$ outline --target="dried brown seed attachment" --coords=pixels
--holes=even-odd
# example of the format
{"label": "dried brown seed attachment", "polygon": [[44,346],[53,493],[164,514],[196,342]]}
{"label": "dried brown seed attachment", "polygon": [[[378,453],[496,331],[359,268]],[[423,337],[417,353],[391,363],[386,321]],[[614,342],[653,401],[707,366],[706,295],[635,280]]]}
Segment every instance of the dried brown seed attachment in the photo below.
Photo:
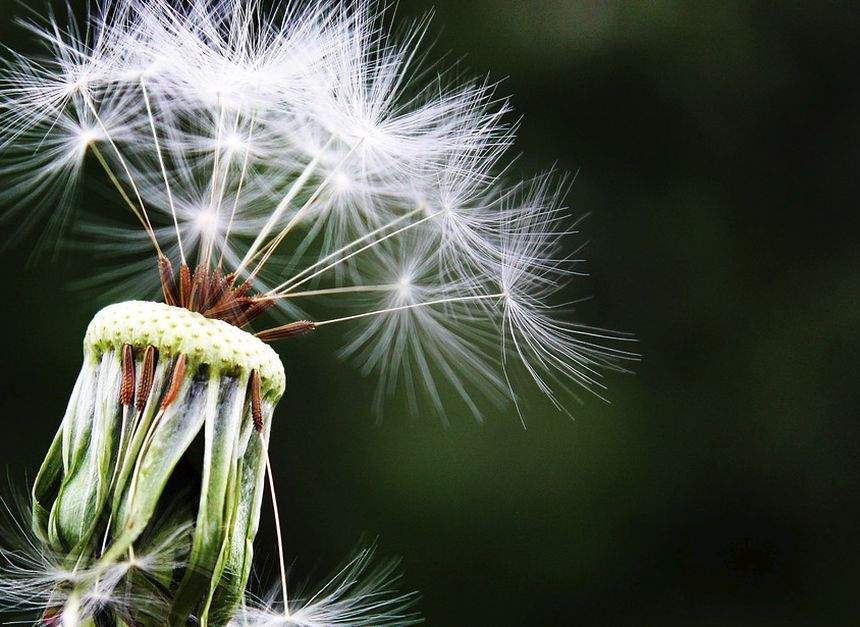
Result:
{"label": "dried brown seed attachment", "polygon": [[225,292],[229,290],[229,286],[220,268],[216,268],[209,276],[208,281],[209,284],[207,289],[206,298],[201,304],[199,310],[205,314],[208,310],[221,300]]}
{"label": "dried brown seed attachment", "polygon": [[237,277],[235,273],[226,274],[218,267],[211,269],[201,263],[193,272],[186,263],[180,265],[178,278],[174,277],[173,268],[168,258],[161,256],[157,262],[166,304],[184,308],[210,318],[222,320],[241,329],[275,305],[277,299],[252,294],[253,287],[247,282],[236,285]]}
{"label": "dried brown seed attachment", "polygon": [[161,407],[162,410],[166,409],[176,400],[186,372],[187,360],[185,354],[180,354],[174,367],[171,383],[169,388],[162,402]]}
{"label": "dried brown seed attachment", "polygon": [[136,398],[135,408],[139,411],[143,411],[150,395],[154,379],[154,374],[157,352],[154,346],[148,346],[145,351],[141,371]]}
{"label": "dried brown seed attachment", "polygon": [[241,328],[250,323],[253,319],[272,308],[275,304],[274,300],[262,298],[252,298],[248,299],[249,304],[243,312],[231,323]]}
{"label": "dried brown seed attachment", "polygon": [[262,433],[264,427],[262,407],[261,378],[257,370],[252,370],[250,379],[251,405],[252,416],[255,429],[258,433]]}
{"label": "dried brown seed attachment", "polygon": [[196,269],[193,275],[191,291],[187,308],[193,311],[199,311],[202,305],[207,301],[207,295],[209,284],[209,276],[207,267],[201,263]]}
{"label": "dried brown seed attachment", "polygon": [[203,313],[205,317],[219,319],[231,323],[240,317],[250,298],[243,296],[237,298],[233,292],[227,292],[215,303]]}
{"label": "dried brown seed attachment", "polygon": [[258,338],[265,342],[270,342],[283,340],[301,336],[315,330],[316,328],[316,323],[309,321],[300,321],[263,331],[256,334]]}
{"label": "dried brown seed attachment", "polygon": [[125,344],[122,350],[122,378],[120,390],[120,401],[123,406],[127,407],[131,405],[134,397],[135,385],[135,370],[133,349],[131,345]]}
{"label": "dried brown seed attachment", "polygon": [[187,308],[189,304],[192,286],[192,277],[191,272],[187,264],[183,263],[180,267],[179,288],[179,306]]}
{"label": "dried brown seed attachment", "polygon": [[176,306],[178,302],[177,298],[175,280],[172,264],[167,256],[161,255],[158,259],[158,269],[162,287],[165,303],[172,306]]}

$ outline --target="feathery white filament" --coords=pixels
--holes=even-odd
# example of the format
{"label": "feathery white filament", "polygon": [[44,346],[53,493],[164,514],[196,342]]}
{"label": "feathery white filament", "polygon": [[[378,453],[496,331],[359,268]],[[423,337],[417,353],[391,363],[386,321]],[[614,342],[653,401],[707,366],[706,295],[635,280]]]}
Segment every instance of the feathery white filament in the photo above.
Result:
{"label": "feathery white filament", "polygon": [[[94,155],[143,227],[145,236],[117,225],[84,227],[97,252],[123,254],[128,263],[104,275],[117,289],[135,283],[147,239],[164,258],[220,268],[276,304],[281,315],[304,316],[298,301],[313,311],[316,297],[368,308],[320,321],[316,327],[351,322],[358,330],[343,353],[364,355],[364,369],[377,368],[389,388],[399,368],[420,380],[438,407],[435,379],[448,381],[462,398],[469,399],[467,380],[508,382],[515,355],[538,388],[560,406],[557,394],[569,381],[598,392],[600,372],[634,355],[603,345],[624,338],[571,324],[559,306],[561,284],[580,274],[563,251],[566,233],[558,181],[551,175],[506,186],[502,158],[514,139],[515,126],[504,122],[509,107],[488,81],[462,83],[426,64],[422,46],[429,22],[421,20],[399,41],[392,35],[384,5],[373,0],[319,1],[267,13],[261,0],[204,0],[178,4],[155,0],[104,0],[84,29],[74,20],[63,26],[54,18],[26,25],[48,51],[47,59],[15,54],[0,71],[0,147],[11,157],[7,169],[16,183],[0,199],[18,195],[23,203],[61,199],[59,213],[68,205],[89,153]],[[396,276],[404,242],[420,242],[420,278],[400,285]]]}
{"label": "feathery white filament", "polygon": [[467,296],[454,297],[384,309],[375,311],[367,312],[345,317],[316,322],[315,326],[319,327],[331,324],[335,324],[359,319],[421,308],[448,304],[461,303],[483,300],[498,300],[506,297],[505,292],[500,294]]}
{"label": "feathery white filament", "polygon": [[285,616],[289,618],[289,606],[285,560],[284,545],[282,535],[281,523],[278,506],[275,487],[270,458],[266,449],[266,472],[272,506],[277,539],[278,551],[279,572],[281,585],[281,597]]}
{"label": "feathery white filament", "polygon": [[397,561],[383,562],[374,566],[375,545],[359,550],[321,586],[313,594],[293,593],[288,609],[273,599],[252,601],[239,609],[229,627],[326,627],[339,626],[362,627],[401,627],[424,622],[411,609],[418,599],[416,593],[404,593],[397,591],[396,586],[400,578]]}
{"label": "feathery white filament", "polygon": [[164,179],[165,189],[167,194],[174,223],[180,255],[183,263],[185,263],[186,259],[182,244],[181,234],[179,228],[173,196],[161,148],[155,121],[147,88],[145,78],[141,77],[140,82],[150,126],[152,131],[152,135],[159,164]]}

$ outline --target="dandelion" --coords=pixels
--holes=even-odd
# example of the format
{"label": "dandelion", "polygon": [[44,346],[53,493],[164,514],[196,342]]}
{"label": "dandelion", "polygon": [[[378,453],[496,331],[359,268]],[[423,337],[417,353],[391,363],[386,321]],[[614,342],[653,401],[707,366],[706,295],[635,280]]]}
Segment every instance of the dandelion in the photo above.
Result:
{"label": "dandelion", "polygon": [[[513,402],[524,421],[514,384],[520,371],[562,409],[561,394],[577,386],[599,394],[604,370],[619,370],[634,355],[617,344],[631,339],[572,322],[557,299],[564,284],[582,274],[562,243],[571,233],[560,181],[553,174],[511,184],[501,163],[517,129],[506,121],[509,105],[488,81],[465,82],[428,64],[422,46],[428,21],[418,21],[401,37],[392,36],[383,4],[373,1],[291,3],[266,11],[258,0],[104,0],[81,22],[50,15],[24,23],[43,48],[41,55],[11,54],[0,71],[0,145],[9,186],[0,199],[26,230],[50,223],[49,235],[83,239],[96,253],[117,258],[110,268],[87,279],[119,302],[96,314],[85,335],[83,364],[65,415],[32,489],[29,538],[17,549],[4,550],[0,591],[10,608],[36,611],[37,618],[69,625],[105,620],[137,624],[401,625],[414,623],[413,595],[395,592],[394,565],[369,569],[371,550],[360,552],[314,596],[290,596],[279,523],[280,587],[271,603],[254,602],[247,589],[264,488],[278,513],[268,450],[273,412],[287,385],[284,366],[270,345],[313,332],[347,334],[342,353],[378,379],[377,405],[402,390],[416,412],[423,397],[443,420],[455,410],[440,390],[450,387],[468,412],[481,419],[484,405]],[[112,187],[116,206],[91,216],[75,214],[81,181],[95,167]],[[203,442],[203,462],[193,494],[177,494],[195,442]]]}

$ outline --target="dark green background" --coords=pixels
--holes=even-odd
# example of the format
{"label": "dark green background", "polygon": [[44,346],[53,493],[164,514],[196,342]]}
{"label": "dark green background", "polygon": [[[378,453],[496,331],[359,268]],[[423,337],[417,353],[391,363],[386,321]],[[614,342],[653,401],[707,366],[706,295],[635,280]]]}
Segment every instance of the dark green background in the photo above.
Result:
{"label": "dark green background", "polygon": [[[438,0],[433,31],[441,51],[503,82],[525,120],[518,146],[525,153],[517,167],[528,173],[554,164],[579,174],[569,200],[576,213],[586,213],[593,301],[583,311],[589,321],[638,334],[644,359],[635,376],[610,377],[612,405],[590,399],[572,422],[534,398],[525,432],[511,410],[477,426],[464,416],[445,429],[435,418],[415,419],[391,404],[380,427],[370,409],[374,383],[332,357],[339,338],[323,334],[282,348],[290,385],[276,417],[273,455],[279,474],[289,551],[299,577],[322,577],[362,536],[379,537],[381,553],[403,555],[405,586],[423,591],[422,609],[431,625],[859,625],[857,516],[860,511],[860,395],[856,372],[860,351],[857,229],[847,226],[857,209],[860,162],[860,7],[846,2],[625,2]],[[80,253],[28,264],[26,241],[1,254],[4,284],[0,459],[17,475],[35,469],[57,425],[78,369],[83,331],[98,305],[67,286],[104,263]],[[2,42],[23,43],[10,18],[23,10],[3,0]],[[267,520],[259,546],[264,572],[272,572],[271,527]],[[431,2],[400,0],[401,16],[418,16]]]}

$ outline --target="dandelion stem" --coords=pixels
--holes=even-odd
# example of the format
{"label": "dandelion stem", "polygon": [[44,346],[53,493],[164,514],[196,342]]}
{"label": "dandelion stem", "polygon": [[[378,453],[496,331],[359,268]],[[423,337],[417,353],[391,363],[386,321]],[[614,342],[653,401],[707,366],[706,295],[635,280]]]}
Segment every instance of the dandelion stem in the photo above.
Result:
{"label": "dandelion stem", "polygon": [[372,248],[389,239],[397,236],[426,222],[436,217],[442,212],[438,211],[395,231],[364,246],[344,257],[332,263],[317,271],[279,292],[280,295],[286,295],[301,285],[337,266],[351,258],[363,252]]}
{"label": "dandelion stem", "polygon": [[[509,391],[510,397],[514,405],[522,425],[524,429],[527,429],[525,419],[518,399],[514,391],[508,368],[508,356],[506,342],[506,334],[504,331],[501,335],[501,354],[502,358],[501,362],[504,378]],[[515,338],[514,331],[511,321],[508,319],[504,324],[509,327],[513,337]]]}
{"label": "dandelion stem", "polygon": [[298,273],[293,277],[287,281],[270,291],[272,292],[278,292],[300,279],[309,272],[323,265],[352,248],[376,236],[380,233],[412,217],[423,210],[423,207],[419,207],[402,216],[401,216],[390,222],[359,238],[328,255]]}
{"label": "dandelion stem", "polygon": [[141,223],[159,255],[161,254],[158,244],[146,221],[125,190],[97,145],[93,144],[91,147],[93,153],[102,166],[111,181],[132,212]]}
{"label": "dandelion stem", "polygon": [[451,303],[470,302],[485,300],[500,299],[507,297],[507,293],[502,292],[497,294],[459,297],[455,297],[407,305],[378,310],[314,323],[316,327],[339,323],[379,315]]}
{"label": "dandelion stem", "polygon": [[257,264],[254,270],[249,276],[248,281],[251,281],[257,274],[275,251],[279,245],[292,229],[304,216],[313,204],[319,197],[340,168],[357,148],[359,143],[350,150],[332,170],[317,188],[311,196],[291,219],[281,232],[266,246],[265,252],[262,258]]}
{"label": "dandelion stem", "polygon": [[186,258],[183,247],[174,200],[158,135],[145,78],[141,77],[140,82],[157,156],[163,178],[177,237],[177,241],[182,263],[186,263]]}
{"label": "dandelion stem", "polygon": [[225,107],[219,94],[218,99],[220,110],[218,121],[216,142],[211,185],[211,194],[210,205],[214,211],[214,215],[213,222],[217,227],[208,233],[205,242],[202,261],[207,266],[209,265],[214,247],[217,234],[217,228],[218,220],[223,199],[223,192],[226,182],[226,170],[229,169],[229,160],[225,172],[225,185],[219,184],[219,172],[221,168],[221,150],[225,113],[226,115]]}
{"label": "dandelion stem", "polygon": [[[81,93],[84,100],[96,119],[113,149],[124,171],[133,190],[140,207],[141,213],[138,217],[142,222],[150,237],[159,255],[163,255],[161,250],[155,237],[154,230],[148,216],[143,200],[127,163],[109,131],[100,116],[87,90],[83,89]],[[102,165],[106,165],[106,160]]]}
{"label": "dandelion stem", "polygon": [[396,290],[399,286],[396,284],[382,284],[380,285],[361,285],[340,287],[289,293],[281,295],[269,295],[260,297],[258,300],[275,300],[296,298],[322,296],[349,293],[358,293],[383,292]]}
{"label": "dandelion stem", "polygon": [[248,137],[245,148],[242,167],[230,217],[225,233],[222,239],[222,246],[218,266],[222,265],[237,211],[240,197],[243,190],[250,159],[250,154],[251,142],[256,124],[256,116],[252,116],[250,121],[249,128]]}
{"label": "dandelion stem", "polygon": [[275,523],[278,551],[281,585],[281,589],[285,616],[289,617],[290,614],[289,609],[286,572],[283,540],[279,512],[276,495],[274,481],[268,449],[264,446],[266,458],[266,469]]}
{"label": "dandelion stem", "polygon": [[237,274],[243,270],[257,254],[262,243],[272,230],[295,197],[301,190],[318,165],[324,152],[334,140],[333,135],[315,157],[305,167],[300,175],[292,184],[287,193],[277,206],[255,239],[242,261],[237,268]]}
{"label": "dandelion stem", "polygon": [[92,144],[91,149],[121,196],[138,219],[145,223],[138,209],[130,198],[120,182],[114,173],[106,159],[96,144]]}

